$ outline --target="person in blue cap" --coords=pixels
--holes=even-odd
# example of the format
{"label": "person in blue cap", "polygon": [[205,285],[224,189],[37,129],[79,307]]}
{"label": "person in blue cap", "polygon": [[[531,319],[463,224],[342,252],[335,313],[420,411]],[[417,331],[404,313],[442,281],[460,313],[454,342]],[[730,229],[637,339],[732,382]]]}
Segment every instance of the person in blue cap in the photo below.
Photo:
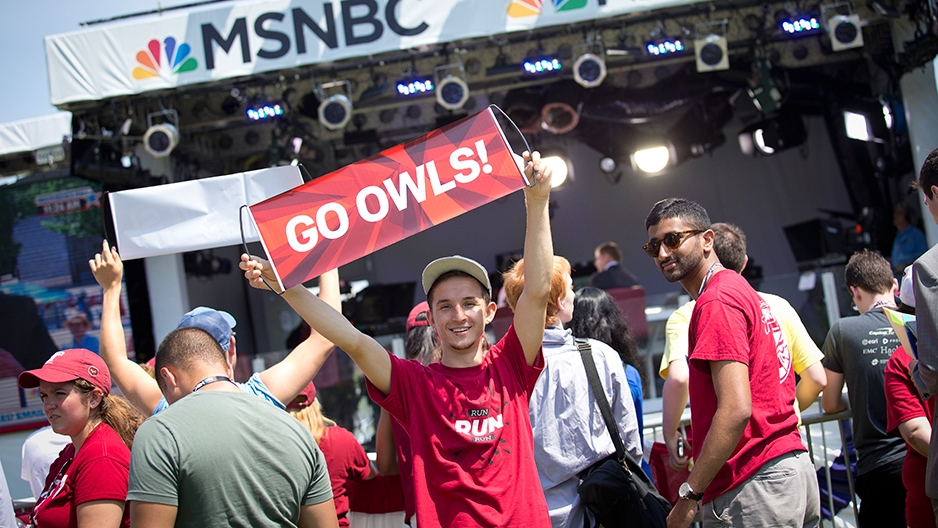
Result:
{"label": "person in blue cap", "polygon": [[[121,392],[138,410],[148,415],[163,411],[168,405],[156,381],[135,363],[127,358],[126,344],[120,317],[120,300],[123,265],[117,250],[104,241],[102,249],[89,264],[97,281],[104,289],[101,319],[100,352]],[[242,390],[261,397],[282,410],[301,392],[317,373],[334,347],[332,343],[313,330],[310,336],[299,345],[282,361],[261,372],[253,374],[247,382],[239,385]],[[236,340],[232,330],[236,323],[235,318],[226,312],[206,307],[197,307],[183,316],[177,328],[196,327],[206,331],[218,342],[225,354],[231,377],[237,361]],[[320,294],[323,300],[335,309],[340,310],[338,270],[332,270],[320,276]]]}

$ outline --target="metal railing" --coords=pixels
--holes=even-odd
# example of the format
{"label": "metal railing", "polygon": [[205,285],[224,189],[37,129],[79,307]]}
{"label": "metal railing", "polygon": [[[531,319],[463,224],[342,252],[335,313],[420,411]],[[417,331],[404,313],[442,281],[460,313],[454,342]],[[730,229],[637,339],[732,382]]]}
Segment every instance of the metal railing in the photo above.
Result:
{"label": "metal railing", "polygon": [[[831,462],[846,443],[844,431],[838,422],[852,418],[852,410],[847,410],[832,414],[820,412],[802,413],[802,422],[803,436],[810,456],[816,468],[823,468],[828,491],[826,508],[831,512],[831,522],[833,526],[842,526],[846,525],[843,519],[836,516],[831,471]],[[644,420],[643,438],[646,453],[654,442],[664,442],[661,426],[661,413],[653,411],[645,413]],[[858,505],[855,489],[854,476],[850,470],[851,464],[849,453],[844,451],[847,479],[854,519],[858,518]],[[690,425],[690,410],[685,408],[681,424]],[[660,406],[660,400],[646,400],[646,405],[653,409]],[[827,435],[835,435],[831,424],[837,427],[836,439],[829,439]],[[820,443],[820,452],[814,448]],[[809,411],[816,407],[812,406]]]}

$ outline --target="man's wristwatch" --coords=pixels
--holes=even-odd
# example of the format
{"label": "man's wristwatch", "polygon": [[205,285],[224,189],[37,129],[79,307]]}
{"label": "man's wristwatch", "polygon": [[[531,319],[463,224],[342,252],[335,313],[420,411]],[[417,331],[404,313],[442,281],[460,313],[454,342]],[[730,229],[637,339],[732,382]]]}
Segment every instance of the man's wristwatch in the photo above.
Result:
{"label": "man's wristwatch", "polygon": [[701,500],[703,496],[703,493],[695,493],[687,481],[680,485],[679,490],[679,499],[691,500],[696,502]]}

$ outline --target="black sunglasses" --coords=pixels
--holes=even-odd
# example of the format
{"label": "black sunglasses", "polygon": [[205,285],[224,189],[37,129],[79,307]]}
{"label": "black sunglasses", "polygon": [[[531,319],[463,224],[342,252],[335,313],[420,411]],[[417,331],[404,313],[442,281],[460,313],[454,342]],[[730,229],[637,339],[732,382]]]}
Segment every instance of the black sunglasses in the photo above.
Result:
{"label": "black sunglasses", "polygon": [[688,230],[684,231],[667,233],[661,240],[653,239],[644,244],[642,248],[648,255],[654,258],[658,256],[662,243],[670,250],[675,250],[679,248],[687,237],[696,235],[704,232],[704,230]]}

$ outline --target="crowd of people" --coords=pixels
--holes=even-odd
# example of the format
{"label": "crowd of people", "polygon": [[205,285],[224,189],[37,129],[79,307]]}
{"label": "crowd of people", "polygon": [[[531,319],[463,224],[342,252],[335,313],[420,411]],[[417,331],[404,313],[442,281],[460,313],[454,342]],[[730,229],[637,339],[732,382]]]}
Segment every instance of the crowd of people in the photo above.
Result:
{"label": "crowd of people", "polygon": [[[401,484],[401,512],[384,526],[596,526],[595,517],[576,492],[583,473],[617,453],[587,379],[584,362],[591,355],[628,456],[643,462],[643,367],[629,322],[605,289],[635,286],[634,276],[620,266],[622,252],[614,242],[596,247],[593,285],[574,292],[571,263],[554,253],[549,220],[550,172],[536,152],[525,156],[525,175],[536,183],[525,189],[526,224],[523,257],[503,275],[505,298],[514,318],[505,335],[494,344],[485,336],[496,310],[489,274],[479,262],[457,255],[436,259],[423,270],[421,283],[427,300],[413,308],[406,324],[405,358],[399,358],[351,324],[341,313],[337,270],[322,275],[318,297],[301,285],[279,293],[310,327],[309,335],[280,362],[239,384],[232,379],[237,359],[236,322],[228,313],[201,306],[188,313],[161,342],[149,366],[129,360],[119,314],[123,264],[115,249],[105,244],[89,265],[104,291],[99,353],[80,346],[56,352],[42,366],[19,375],[19,386],[38,390],[50,427],[31,435],[24,446],[24,474],[37,498],[27,522],[37,527],[297,526],[306,527],[357,526],[350,512],[350,494],[370,480],[392,477]],[[825,413],[853,409],[852,432],[858,455],[856,491],[860,499],[859,526],[935,526],[938,468],[927,467],[938,448],[931,440],[934,393],[938,392],[938,298],[938,251],[934,247],[905,268],[900,290],[889,261],[866,249],[851,256],[844,280],[860,315],[834,321],[821,348],[810,339],[795,310],[783,298],[755,291],[741,275],[748,261],[745,233],[736,225],[712,222],[705,208],[690,200],[672,197],[655,203],[644,222],[649,237],[643,248],[668,282],[679,283],[692,299],[671,315],[659,374],[665,379],[661,422],[670,465],[686,475],[667,521],[669,527],[687,527],[697,518],[706,526],[817,526],[821,517],[818,480],[799,431],[800,414],[820,396]],[[364,373],[369,397],[381,407],[373,462],[352,434],[327,417],[311,381],[335,347],[348,355]],[[887,321],[883,307],[919,314],[917,349],[904,349]],[[930,211],[938,222],[938,149],[929,155],[918,179]],[[239,264],[251,286],[266,290],[277,282],[267,261],[245,254]],[[689,434],[680,424],[689,399],[691,415]]]}

